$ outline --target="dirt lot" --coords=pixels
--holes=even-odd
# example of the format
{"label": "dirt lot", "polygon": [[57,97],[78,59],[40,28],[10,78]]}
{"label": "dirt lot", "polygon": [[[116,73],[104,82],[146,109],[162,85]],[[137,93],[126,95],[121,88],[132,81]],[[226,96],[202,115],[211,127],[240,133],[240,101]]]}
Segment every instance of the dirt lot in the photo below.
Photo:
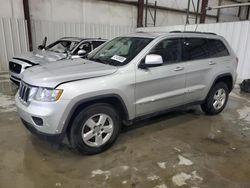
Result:
{"label": "dirt lot", "polygon": [[190,187],[195,188],[237,188],[250,187],[250,94],[241,94],[237,88],[231,93],[228,105],[221,115],[213,116],[207,116],[202,113],[199,107],[195,106],[181,111],[172,112],[162,116],[138,123],[131,127],[125,128],[114,146],[104,153],[93,156],[83,156],[72,151],[65,145],[58,148],[38,139],[30,134],[23,126],[17,115],[13,99],[16,89],[11,87],[6,75],[0,75],[0,188],[46,188],[55,187],[78,188],[87,188],[104,187],[121,188],[125,187],[152,188]]}

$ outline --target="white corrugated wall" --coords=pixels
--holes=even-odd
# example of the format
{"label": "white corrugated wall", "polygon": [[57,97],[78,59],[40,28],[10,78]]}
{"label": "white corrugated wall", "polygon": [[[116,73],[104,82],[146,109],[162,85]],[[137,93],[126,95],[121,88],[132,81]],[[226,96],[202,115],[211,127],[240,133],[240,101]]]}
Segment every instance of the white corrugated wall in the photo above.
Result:
{"label": "white corrugated wall", "polygon": [[205,24],[195,25],[185,25],[187,26],[182,25],[172,26],[160,27],[156,27],[138,28],[137,31],[161,32],[163,32],[177,30],[184,31],[182,30],[191,31],[195,31],[195,30],[197,26],[197,31],[208,32],[213,32],[225,37],[237,55],[239,59],[239,63],[237,73],[238,71],[238,78],[241,79],[250,79],[250,21],[243,21],[239,22],[231,22],[221,23]]}
{"label": "white corrugated wall", "polygon": [[131,26],[121,25],[99,24],[89,23],[70,23],[58,22],[48,21],[32,20],[32,24],[33,44],[34,46],[38,46],[46,35],[48,38],[48,43],[50,43],[60,38],[61,37],[69,36],[91,38],[95,37],[96,38],[111,39],[117,36],[133,32],[135,32],[135,27]]}
{"label": "white corrugated wall", "polygon": [[27,51],[28,49],[28,43],[27,34],[26,23],[24,19],[6,18],[0,18],[0,72],[8,71],[8,60],[13,57],[13,56]]}

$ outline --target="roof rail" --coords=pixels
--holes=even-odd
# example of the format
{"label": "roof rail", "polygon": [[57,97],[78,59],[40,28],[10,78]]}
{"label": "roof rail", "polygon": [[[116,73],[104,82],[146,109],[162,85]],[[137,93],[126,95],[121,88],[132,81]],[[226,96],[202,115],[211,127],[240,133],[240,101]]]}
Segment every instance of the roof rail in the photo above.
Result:
{"label": "roof rail", "polygon": [[178,30],[174,31],[170,31],[170,33],[191,33],[204,34],[209,34],[216,35],[218,34],[210,32],[206,32],[192,31],[181,31]]}

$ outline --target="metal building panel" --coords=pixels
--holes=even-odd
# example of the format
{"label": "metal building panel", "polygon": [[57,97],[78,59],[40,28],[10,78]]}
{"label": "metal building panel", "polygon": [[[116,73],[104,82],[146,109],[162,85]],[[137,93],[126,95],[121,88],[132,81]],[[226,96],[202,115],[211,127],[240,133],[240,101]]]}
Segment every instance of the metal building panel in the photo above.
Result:
{"label": "metal building panel", "polygon": [[0,68],[0,72],[4,72],[8,71],[8,61],[15,55],[26,52],[28,49],[26,22],[22,19],[6,18],[0,18]]}

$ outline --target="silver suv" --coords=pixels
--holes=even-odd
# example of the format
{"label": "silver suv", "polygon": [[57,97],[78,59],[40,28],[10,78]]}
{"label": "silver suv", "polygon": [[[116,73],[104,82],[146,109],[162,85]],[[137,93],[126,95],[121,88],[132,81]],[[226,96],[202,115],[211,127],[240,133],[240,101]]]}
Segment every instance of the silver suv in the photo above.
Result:
{"label": "silver suv", "polygon": [[12,58],[9,62],[10,80],[14,82],[15,84],[19,85],[21,79],[21,75],[23,71],[33,66],[50,62],[57,61],[64,59],[70,59],[70,58],[74,59],[84,57],[88,53],[99,46],[107,41],[107,40],[99,38],[88,38],[68,37],[64,37],[46,46],[46,36],[43,43],[43,44],[38,47],[38,49],[32,52],[28,52]]}
{"label": "silver suv", "polygon": [[89,54],[88,59],[67,60],[34,67],[26,70],[23,75],[21,86],[15,98],[18,112],[25,126],[32,132],[43,137],[57,141],[62,141],[66,134],[72,147],[85,154],[95,154],[103,151],[111,146],[117,138],[122,125],[130,125],[137,120],[168,111],[174,108],[194,104],[200,104],[202,109],[206,114],[213,115],[220,113],[225,107],[227,102],[229,93],[233,88],[236,78],[237,57],[224,38],[215,34],[207,33],[175,32],[167,33],[137,33],[115,38]]}

